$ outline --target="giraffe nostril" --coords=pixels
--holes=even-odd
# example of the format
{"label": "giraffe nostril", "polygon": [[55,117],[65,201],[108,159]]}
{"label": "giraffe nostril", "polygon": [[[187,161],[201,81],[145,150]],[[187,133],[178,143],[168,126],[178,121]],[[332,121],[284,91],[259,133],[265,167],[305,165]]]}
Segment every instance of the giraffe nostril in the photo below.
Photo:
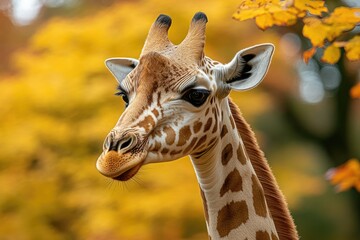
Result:
{"label": "giraffe nostril", "polygon": [[103,145],[103,151],[105,152],[112,149],[110,148],[113,148],[112,143],[112,137],[110,133],[106,138]]}
{"label": "giraffe nostril", "polygon": [[132,141],[132,138],[131,137],[129,138],[128,139],[124,141],[119,144],[119,148],[117,149],[122,150],[123,150],[127,148],[127,147],[131,145]]}
{"label": "giraffe nostril", "polygon": [[120,137],[115,136],[118,135],[122,135],[120,134],[118,134],[110,133],[106,139],[104,145],[104,152],[115,151],[121,153],[119,152],[123,152],[123,153],[127,151],[131,148],[136,144],[136,136],[133,134],[122,134],[124,136]]}

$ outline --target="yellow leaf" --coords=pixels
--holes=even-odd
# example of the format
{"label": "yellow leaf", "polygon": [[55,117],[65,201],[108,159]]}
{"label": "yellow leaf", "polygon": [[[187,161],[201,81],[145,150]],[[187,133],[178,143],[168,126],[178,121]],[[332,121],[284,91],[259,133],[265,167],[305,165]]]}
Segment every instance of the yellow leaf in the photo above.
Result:
{"label": "yellow leaf", "polygon": [[315,17],[309,17],[303,19],[305,26],[304,24],[303,31],[303,35],[308,38],[309,38],[313,46],[320,47],[322,47],[327,36],[327,32],[329,31],[328,26],[323,25],[321,20]]}
{"label": "yellow leaf", "polygon": [[321,47],[323,46],[325,40],[332,41],[337,37],[341,35],[343,32],[351,30],[354,26],[353,24],[349,23],[334,24],[330,24],[326,23],[326,19],[321,19],[314,17],[307,17],[303,19],[304,24],[303,31],[303,35],[308,38],[309,38],[311,42],[314,46]]}
{"label": "yellow leaf", "polygon": [[302,11],[300,11],[297,13],[297,17],[300,18],[304,18],[306,16],[306,12]]}
{"label": "yellow leaf", "polygon": [[318,48],[314,47],[313,48],[306,50],[303,54],[303,61],[306,63],[310,62],[309,61],[313,56],[316,52],[316,49]]}
{"label": "yellow leaf", "polygon": [[266,9],[267,12],[272,13],[281,12],[285,12],[288,10],[284,8],[282,7],[281,7],[280,3],[274,3],[274,2],[271,4],[266,5],[265,9]]}
{"label": "yellow leaf", "polygon": [[263,6],[263,4],[257,1],[247,0],[243,0],[240,2],[239,9],[244,9],[259,8],[262,4]]}
{"label": "yellow leaf", "polygon": [[360,23],[360,8],[356,8],[338,7],[333,11],[329,17],[322,19],[322,23],[327,26],[327,29],[326,38],[328,41],[332,41],[337,37],[341,35],[344,32],[352,30],[356,25]]}
{"label": "yellow leaf", "polygon": [[325,50],[323,55],[321,59],[322,61],[331,64],[335,64],[339,59],[341,55],[341,52],[339,48],[333,45],[329,45]]}
{"label": "yellow leaf", "polygon": [[243,0],[240,4],[236,13],[233,14],[233,18],[241,21],[249,19],[254,18],[258,27],[263,30],[274,25],[285,26],[292,25],[296,23],[299,10],[293,7],[292,8],[293,2],[292,0],[281,1],[279,0],[259,0],[255,1],[251,0]]}
{"label": "yellow leaf", "polygon": [[349,40],[345,47],[346,55],[349,60],[353,61],[360,60],[360,36],[356,36]]}
{"label": "yellow leaf", "polygon": [[242,21],[254,18],[258,16],[259,15],[263,14],[263,10],[262,12],[261,9],[246,9],[242,10],[239,10],[235,13],[233,15],[234,18],[240,21]]}
{"label": "yellow leaf", "polygon": [[354,187],[358,190],[359,190],[360,180],[360,162],[356,159],[350,159],[344,164],[336,168],[332,169],[329,170],[326,175],[329,181],[334,185],[336,185],[338,191],[344,191],[352,187]]}
{"label": "yellow leaf", "polygon": [[238,20],[241,21],[254,18],[265,13],[266,13],[265,6],[266,8],[266,3],[260,2],[258,1],[244,0],[242,1],[241,1],[236,13],[233,14],[233,18]]}
{"label": "yellow leaf", "polygon": [[360,98],[360,83],[357,84],[351,88],[350,93],[351,97],[354,98]]}
{"label": "yellow leaf", "polygon": [[325,19],[324,20],[325,23],[330,24],[352,24],[353,27],[355,27],[355,25],[360,23],[360,8],[355,8],[341,7],[337,7],[339,8],[335,8],[331,15]]}
{"label": "yellow leaf", "polygon": [[288,8],[293,6],[294,4],[294,0],[283,0],[285,1],[281,1],[279,2],[282,7],[284,8]]}
{"label": "yellow leaf", "polygon": [[280,12],[281,11],[273,13],[273,18],[276,24],[276,25],[283,26],[288,26],[293,25],[295,24],[297,20],[297,16],[293,14],[289,13],[291,12],[282,11]]}
{"label": "yellow leaf", "polygon": [[301,12],[306,12],[307,10],[310,14],[320,16],[324,12],[328,12],[328,11],[327,7],[324,6],[325,2],[321,0],[295,0],[294,5],[297,9],[301,10]]}
{"label": "yellow leaf", "polygon": [[257,17],[256,18],[255,20],[256,24],[260,29],[265,30],[265,29],[274,25],[274,21],[271,14],[267,13],[262,15],[261,15]]}
{"label": "yellow leaf", "polygon": [[354,28],[354,25],[352,24],[345,23],[341,24],[336,24],[332,25],[324,24],[325,27],[326,25],[327,33],[326,37],[328,41],[333,41],[336,37],[340,36],[343,32],[348,31],[349,31]]}

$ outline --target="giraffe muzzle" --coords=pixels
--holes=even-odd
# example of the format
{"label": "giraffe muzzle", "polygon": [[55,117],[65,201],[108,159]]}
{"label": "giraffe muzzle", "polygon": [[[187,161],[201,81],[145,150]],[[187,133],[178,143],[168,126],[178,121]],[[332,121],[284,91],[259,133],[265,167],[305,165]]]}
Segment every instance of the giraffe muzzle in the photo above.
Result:
{"label": "giraffe muzzle", "polygon": [[120,133],[113,129],[109,134],[105,140],[103,148],[103,152],[97,161],[96,166],[99,172],[105,176],[111,178],[115,180],[126,181],[133,177],[138,171],[142,166],[147,155],[147,151],[144,147],[146,141],[140,139],[139,135],[132,131],[128,131]]}

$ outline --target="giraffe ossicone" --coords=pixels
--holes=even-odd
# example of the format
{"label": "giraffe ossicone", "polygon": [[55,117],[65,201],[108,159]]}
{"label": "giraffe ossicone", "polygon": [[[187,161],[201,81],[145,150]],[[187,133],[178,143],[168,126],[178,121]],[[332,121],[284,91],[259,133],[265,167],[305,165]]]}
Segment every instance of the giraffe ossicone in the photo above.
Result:
{"label": "giraffe ossicone", "polygon": [[123,181],[131,179],[143,165],[152,163],[170,161],[189,155],[191,159],[199,184],[203,201],[208,233],[211,239],[298,239],[296,229],[283,196],[249,126],[242,117],[240,111],[228,96],[231,90],[243,91],[256,87],[266,75],[275,47],[268,43],[253,46],[239,51],[229,63],[223,64],[212,60],[204,55],[205,29],[208,19],[204,13],[196,13],[192,20],[187,36],[179,45],[174,45],[168,38],[167,32],[172,22],[170,17],[162,14],[151,26],[139,59],[127,58],[109,58],[105,63],[118,82],[118,89],[127,106],[117,123],[106,138],[103,147],[103,152],[97,161],[96,166],[100,173],[112,179]]}

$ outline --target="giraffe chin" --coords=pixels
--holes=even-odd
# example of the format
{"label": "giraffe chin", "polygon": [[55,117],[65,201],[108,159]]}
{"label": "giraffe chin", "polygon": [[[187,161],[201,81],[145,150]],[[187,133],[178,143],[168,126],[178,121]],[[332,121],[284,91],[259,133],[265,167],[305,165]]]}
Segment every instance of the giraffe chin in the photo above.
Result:
{"label": "giraffe chin", "polygon": [[119,181],[127,181],[129,180],[136,175],[140,168],[141,168],[142,164],[141,162],[140,164],[136,165],[123,173],[116,177],[112,177],[112,179]]}

